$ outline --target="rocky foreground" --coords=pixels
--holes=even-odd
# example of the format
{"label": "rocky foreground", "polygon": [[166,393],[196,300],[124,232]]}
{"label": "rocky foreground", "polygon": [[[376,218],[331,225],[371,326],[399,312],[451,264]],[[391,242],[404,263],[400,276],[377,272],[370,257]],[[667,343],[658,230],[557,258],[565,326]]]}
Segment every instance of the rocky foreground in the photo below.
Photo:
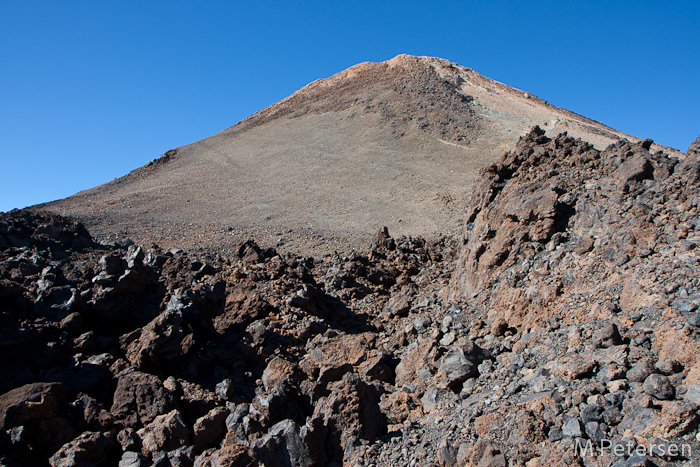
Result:
{"label": "rocky foreground", "polygon": [[497,164],[485,169],[470,201],[463,239],[393,238],[381,230],[369,252],[311,258],[285,255],[246,241],[231,258],[126,244],[97,244],[82,226],[60,216],[13,211],[0,217],[0,461],[3,465],[102,466],[277,466],[372,465],[513,466],[566,465],[604,466],[699,465],[700,345],[700,249],[700,166],[695,145],[683,160],[649,151],[651,142],[620,142],[601,151],[563,134],[551,140],[537,127]]}

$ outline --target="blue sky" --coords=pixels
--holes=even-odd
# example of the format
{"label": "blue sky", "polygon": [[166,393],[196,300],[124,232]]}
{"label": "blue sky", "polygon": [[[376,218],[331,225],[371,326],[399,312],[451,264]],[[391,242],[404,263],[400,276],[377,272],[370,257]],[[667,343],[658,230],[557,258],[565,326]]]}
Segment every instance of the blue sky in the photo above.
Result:
{"label": "blue sky", "polygon": [[214,134],[316,79],[324,78],[359,62],[387,60],[400,53],[443,57],[622,131],[685,151],[700,132],[700,3],[696,0],[664,2],[628,1],[465,1],[227,2],[203,1],[0,1],[0,194],[0,212],[61,198],[119,177],[174,148]]}

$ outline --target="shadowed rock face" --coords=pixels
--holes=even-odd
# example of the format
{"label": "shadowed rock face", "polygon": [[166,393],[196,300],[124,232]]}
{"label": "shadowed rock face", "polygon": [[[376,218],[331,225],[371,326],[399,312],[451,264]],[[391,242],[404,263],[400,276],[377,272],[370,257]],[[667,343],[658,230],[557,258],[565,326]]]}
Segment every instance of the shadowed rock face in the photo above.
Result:
{"label": "shadowed rock face", "polygon": [[386,62],[359,64],[326,79],[313,82],[287,98],[255,114],[227,130],[187,146],[168,151],[158,159],[120,179],[38,208],[80,218],[99,239],[117,240],[127,236],[140,243],[154,242],[166,247],[201,247],[232,248],[253,234],[261,244],[276,245],[282,251],[311,253],[367,247],[372,233],[384,225],[401,234],[426,236],[457,234],[460,228],[465,200],[480,168],[496,160],[536,123],[554,133],[566,130],[573,136],[581,136],[601,148],[620,137],[633,138],[487,78],[470,69],[437,58],[400,56]]}

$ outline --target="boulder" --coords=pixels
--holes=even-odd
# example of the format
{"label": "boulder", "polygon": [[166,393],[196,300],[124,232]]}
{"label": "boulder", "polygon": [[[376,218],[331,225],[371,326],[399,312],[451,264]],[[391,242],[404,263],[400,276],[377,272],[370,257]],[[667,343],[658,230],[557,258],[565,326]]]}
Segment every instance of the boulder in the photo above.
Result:
{"label": "boulder", "polygon": [[110,452],[115,444],[112,436],[110,432],[105,433],[95,432],[84,432],[78,437],[62,446],[56,453],[49,458],[50,467],[71,467],[106,466],[110,464]]}
{"label": "boulder", "polygon": [[448,388],[452,388],[463,382],[467,379],[478,375],[477,366],[466,357],[462,349],[456,348],[452,348],[440,359],[439,366],[439,371],[437,377],[438,381],[443,382]]}
{"label": "boulder", "polygon": [[190,444],[191,434],[180,413],[176,410],[173,410],[166,414],[156,416],[152,422],[140,429],[137,433],[141,441],[141,451],[143,455],[152,458],[161,451],[171,451],[183,446]]}
{"label": "boulder", "polygon": [[21,441],[22,446],[38,452],[53,452],[75,436],[75,430],[66,413],[66,397],[64,387],[61,383],[31,383],[12,390],[0,396],[0,428],[5,431],[20,427],[22,432]]}
{"label": "boulder", "polygon": [[265,465],[271,465],[283,467],[309,467],[313,465],[308,448],[303,441],[300,435],[300,429],[293,420],[284,420],[271,427],[267,434],[251,443],[251,450],[254,457]]}
{"label": "boulder", "polygon": [[645,380],[643,384],[643,388],[646,394],[647,394],[661,400],[669,400],[674,398],[675,390],[667,377],[659,374],[650,374]]}
{"label": "boulder", "polygon": [[193,427],[194,435],[194,445],[196,450],[202,451],[209,448],[214,447],[220,443],[224,436],[226,431],[226,420],[230,413],[229,409],[225,407],[216,407],[204,416],[197,419]]}
{"label": "boulder", "polygon": [[182,312],[166,310],[145,326],[137,339],[131,342],[126,349],[126,357],[137,369],[145,369],[152,368],[161,363],[176,358],[181,352],[180,345],[184,337],[182,329]]}
{"label": "boulder", "polygon": [[157,416],[166,414],[177,408],[175,399],[156,376],[138,371],[133,371],[119,377],[113,399],[113,403],[110,411],[112,415],[121,425],[134,428],[152,422]]}

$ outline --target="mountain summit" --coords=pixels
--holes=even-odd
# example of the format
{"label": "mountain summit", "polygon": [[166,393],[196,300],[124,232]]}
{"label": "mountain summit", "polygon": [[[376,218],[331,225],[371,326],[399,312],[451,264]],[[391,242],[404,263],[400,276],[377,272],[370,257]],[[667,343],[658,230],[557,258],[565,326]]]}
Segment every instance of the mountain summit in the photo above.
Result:
{"label": "mountain summit", "polygon": [[472,70],[438,58],[401,55],[382,63],[361,63],[328,78],[312,82],[292,95],[260,111],[220,133],[165,153],[158,159],[118,179],[70,197],[36,207],[79,218],[102,240],[126,236],[138,241],[155,241],[164,246],[231,246],[251,234],[263,243],[277,243],[278,247],[308,253],[362,247],[372,232],[385,225],[395,233],[426,236],[458,233],[467,194],[480,168],[496,160],[536,123],[553,135],[563,131],[602,147],[620,138],[637,139],[553,105],[531,95],[485,77]]}

